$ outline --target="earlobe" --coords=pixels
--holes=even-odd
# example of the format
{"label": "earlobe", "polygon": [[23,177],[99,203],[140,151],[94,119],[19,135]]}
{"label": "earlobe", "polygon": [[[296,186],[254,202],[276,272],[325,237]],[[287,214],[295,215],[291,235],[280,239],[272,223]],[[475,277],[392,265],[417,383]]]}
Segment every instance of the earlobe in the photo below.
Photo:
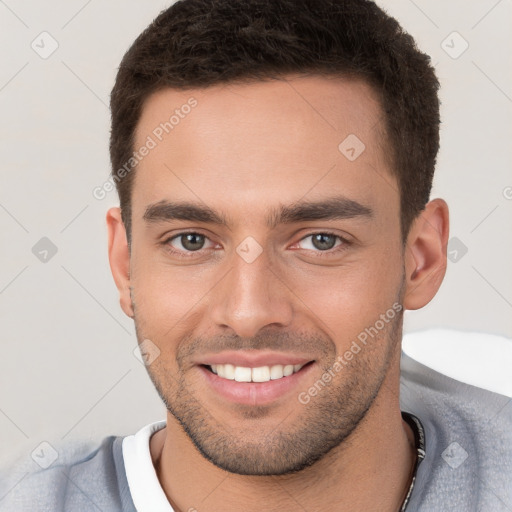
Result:
{"label": "earlobe", "polygon": [[106,218],[108,233],[108,253],[110,266],[112,274],[120,295],[120,306],[128,317],[133,318],[134,314],[130,293],[130,254],[127,241],[126,230],[121,217],[121,211],[119,207],[114,207],[108,210]]}
{"label": "earlobe", "polygon": [[404,300],[404,309],[414,310],[422,308],[432,300],[442,283],[447,267],[447,247],[449,232],[449,216],[448,207],[445,201],[439,198],[431,201],[426,205],[424,210],[413,223],[410,230],[405,251],[406,289]]}

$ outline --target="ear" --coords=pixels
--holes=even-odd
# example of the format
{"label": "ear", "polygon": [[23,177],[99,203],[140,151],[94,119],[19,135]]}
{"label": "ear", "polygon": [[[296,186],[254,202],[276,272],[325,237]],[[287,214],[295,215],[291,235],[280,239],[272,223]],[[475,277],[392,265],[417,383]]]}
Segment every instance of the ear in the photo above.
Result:
{"label": "ear", "polygon": [[108,253],[111,271],[120,295],[120,305],[126,315],[133,319],[134,315],[130,293],[130,254],[128,246],[125,227],[121,215],[121,211],[119,207],[114,207],[108,210],[106,218],[108,231]]}
{"label": "ear", "polygon": [[405,309],[412,310],[422,308],[430,302],[437,292],[443,280],[447,266],[447,247],[449,232],[449,213],[447,203],[443,200],[438,198],[429,202],[421,214],[416,218],[411,227],[407,240],[405,256],[406,286],[405,295],[403,300]]}

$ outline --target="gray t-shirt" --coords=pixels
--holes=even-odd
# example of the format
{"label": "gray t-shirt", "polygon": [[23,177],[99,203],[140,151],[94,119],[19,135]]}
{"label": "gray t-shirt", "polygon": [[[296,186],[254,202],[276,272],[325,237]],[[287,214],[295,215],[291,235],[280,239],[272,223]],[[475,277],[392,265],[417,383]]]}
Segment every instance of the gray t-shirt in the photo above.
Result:
{"label": "gray t-shirt", "polygon": [[[409,412],[419,419],[424,429],[426,454],[418,469],[407,512],[512,512],[512,400],[508,397],[465,384],[443,375],[417,362],[402,352],[400,402],[402,411]],[[11,467],[0,472],[0,512],[79,512],[90,511],[113,512],[136,512],[131,496],[124,465],[122,450],[122,436],[110,436],[94,446],[89,443],[67,442],[53,444],[58,449],[59,459],[45,470],[39,469],[28,455]]]}

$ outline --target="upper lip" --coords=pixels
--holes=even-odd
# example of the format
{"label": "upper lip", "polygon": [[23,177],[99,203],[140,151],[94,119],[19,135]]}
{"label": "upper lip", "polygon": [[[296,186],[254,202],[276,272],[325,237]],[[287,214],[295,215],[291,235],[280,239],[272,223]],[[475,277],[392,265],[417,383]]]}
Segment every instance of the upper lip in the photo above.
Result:
{"label": "upper lip", "polygon": [[314,359],[302,357],[294,354],[289,354],[276,352],[260,351],[245,352],[241,351],[225,351],[220,353],[204,356],[197,364],[202,365],[227,364],[231,364],[235,366],[254,368],[266,366],[281,365],[294,365],[299,364],[304,365]]}

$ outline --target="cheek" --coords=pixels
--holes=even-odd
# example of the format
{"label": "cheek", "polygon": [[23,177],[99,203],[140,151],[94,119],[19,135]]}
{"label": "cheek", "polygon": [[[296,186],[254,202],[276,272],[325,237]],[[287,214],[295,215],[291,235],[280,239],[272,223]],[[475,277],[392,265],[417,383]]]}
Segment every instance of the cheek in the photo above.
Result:
{"label": "cheek", "polygon": [[[382,244],[376,244],[358,253],[348,256],[337,266],[308,265],[304,263],[282,262],[274,267],[274,271],[287,286],[281,298],[292,303],[300,323],[304,321],[315,324],[333,338],[347,343],[366,327],[372,324],[396,302],[401,280],[401,255],[399,251]],[[177,266],[166,263],[162,254],[133,254],[132,286],[137,320],[141,329],[141,335],[168,344],[172,340],[179,340],[204,323],[212,299],[221,300],[219,281],[228,268],[222,264]]]}
{"label": "cheek", "polygon": [[399,300],[402,270],[400,253],[390,252],[383,257],[382,251],[368,250],[364,256],[353,259],[345,265],[330,269],[318,267],[308,272],[295,271],[289,275],[290,287],[300,300],[297,304],[301,311],[340,344],[348,344],[367,327],[371,326]]}
{"label": "cheek", "polygon": [[134,258],[134,262],[131,283],[133,287],[132,295],[135,305],[135,316],[141,330],[141,335],[167,341],[185,334],[187,325],[189,332],[191,323],[195,320],[201,309],[202,300],[210,287],[209,278],[204,271],[194,271],[192,267],[172,267],[152,258]]}

